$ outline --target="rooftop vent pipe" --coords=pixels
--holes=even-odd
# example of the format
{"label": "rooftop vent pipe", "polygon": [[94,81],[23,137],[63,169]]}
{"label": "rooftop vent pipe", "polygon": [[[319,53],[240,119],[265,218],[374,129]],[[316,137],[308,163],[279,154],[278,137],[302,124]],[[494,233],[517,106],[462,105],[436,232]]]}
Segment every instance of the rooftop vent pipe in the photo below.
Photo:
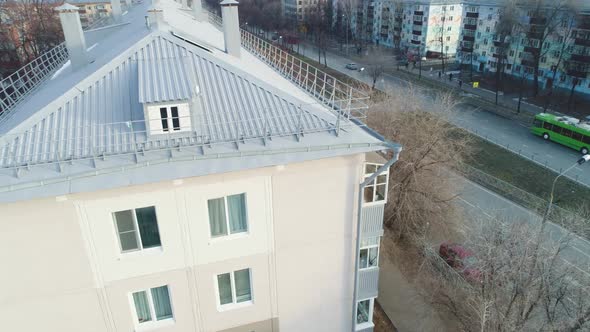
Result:
{"label": "rooftop vent pipe", "polygon": [[89,63],[89,56],[87,52],[86,43],[79,16],[78,7],[72,5],[64,2],[64,4],[54,9],[58,11],[65,39],[65,41],[72,67],[74,69],[81,67]]}
{"label": "rooftop vent pipe", "polygon": [[235,0],[223,0],[221,3],[223,28],[225,47],[225,51],[229,54],[239,58],[240,56],[241,40],[239,24],[238,9],[238,5],[239,3]]}
{"label": "rooftop vent pipe", "polygon": [[162,28],[165,24],[163,14],[163,10],[156,4],[154,4],[148,9],[148,13],[149,27],[157,30]]}
{"label": "rooftop vent pipe", "polygon": [[120,0],[110,0],[111,5],[111,9],[114,20],[118,23],[121,22],[122,18],[122,13],[121,4]]}

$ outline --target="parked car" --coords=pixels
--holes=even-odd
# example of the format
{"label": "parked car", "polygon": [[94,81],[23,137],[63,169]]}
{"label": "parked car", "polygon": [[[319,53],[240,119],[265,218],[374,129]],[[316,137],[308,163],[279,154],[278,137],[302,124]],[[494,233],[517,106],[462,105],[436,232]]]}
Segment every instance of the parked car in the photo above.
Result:
{"label": "parked car", "polygon": [[458,244],[445,242],[439,246],[439,256],[444,259],[446,263],[464,277],[467,281],[480,283],[482,280],[482,272],[477,266],[477,259],[473,252]]}
{"label": "parked car", "polygon": [[359,69],[357,64],[355,63],[350,63],[345,65],[346,68],[352,70],[357,70]]}

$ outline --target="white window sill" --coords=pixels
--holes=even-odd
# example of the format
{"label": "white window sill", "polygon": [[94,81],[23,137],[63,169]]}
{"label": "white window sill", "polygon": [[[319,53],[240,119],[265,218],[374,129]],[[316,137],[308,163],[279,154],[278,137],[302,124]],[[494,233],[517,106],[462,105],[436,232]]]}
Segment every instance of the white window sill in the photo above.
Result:
{"label": "white window sill", "polygon": [[359,324],[356,325],[355,330],[358,331],[360,330],[374,327],[374,323],[371,321],[365,323]]}
{"label": "white window sill", "polygon": [[221,312],[228,311],[241,308],[248,307],[253,305],[253,301],[251,300],[249,301],[247,301],[238,303],[234,303],[222,305],[218,305],[218,311]]}
{"label": "white window sill", "polygon": [[209,244],[213,244],[221,242],[235,240],[244,238],[249,237],[250,234],[249,231],[245,231],[247,232],[233,233],[235,234],[217,236],[217,237],[210,238],[209,243]]}
{"label": "white window sill", "polygon": [[363,201],[362,206],[365,207],[380,205],[385,205],[387,202],[387,200],[380,200],[382,201],[368,202],[364,202]]}
{"label": "white window sill", "polygon": [[161,328],[173,325],[175,324],[175,322],[174,318],[170,318],[162,320],[150,322],[140,323],[135,329],[136,332],[141,332],[150,331]]}
{"label": "white window sill", "polygon": [[145,249],[120,253],[118,259],[119,260],[134,259],[142,257],[149,257],[162,255],[164,251],[162,247],[160,246],[161,247],[156,247]]}

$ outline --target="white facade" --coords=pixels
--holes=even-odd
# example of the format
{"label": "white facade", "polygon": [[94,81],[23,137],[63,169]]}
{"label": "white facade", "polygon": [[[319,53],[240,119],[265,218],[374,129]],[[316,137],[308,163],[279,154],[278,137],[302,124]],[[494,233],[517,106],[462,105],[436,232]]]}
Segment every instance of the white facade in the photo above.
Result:
{"label": "white facade", "polygon": [[[0,320],[7,331],[131,331],[137,328],[128,294],[145,288],[169,285],[174,319],[158,331],[217,331],[258,322],[255,331],[350,331],[353,272],[353,259],[357,186],[362,178],[364,154],[357,155],[255,170],[216,175],[54,198],[0,205],[4,267],[0,280],[4,286],[1,298]],[[112,211],[155,205],[162,247],[142,252],[120,253]],[[248,233],[236,236],[210,239],[206,199],[244,191],[247,195]],[[215,275],[242,268],[251,268],[252,304],[226,310],[217,305]]]}

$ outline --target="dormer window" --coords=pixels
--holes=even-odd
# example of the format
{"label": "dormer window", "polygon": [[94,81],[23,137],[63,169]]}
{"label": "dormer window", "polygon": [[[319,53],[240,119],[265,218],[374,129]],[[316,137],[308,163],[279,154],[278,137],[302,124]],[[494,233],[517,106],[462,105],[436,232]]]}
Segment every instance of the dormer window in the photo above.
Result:
{"label": "dormer window", "polygon": [[190,109],[188,101],[180,103],[150,104],[145,105],[146,111],[146,116],[149,128],[148,128],[150,135],[167,134],[190,131],[192,130],[190,114]]}

